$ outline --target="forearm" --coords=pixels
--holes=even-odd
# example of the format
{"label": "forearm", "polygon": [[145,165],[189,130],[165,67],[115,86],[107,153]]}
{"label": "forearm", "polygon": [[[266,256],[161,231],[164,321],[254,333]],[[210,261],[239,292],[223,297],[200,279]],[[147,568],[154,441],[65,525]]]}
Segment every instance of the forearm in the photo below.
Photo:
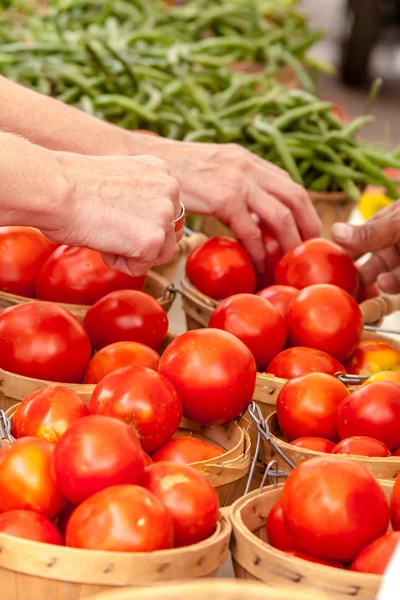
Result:
{"label": "forearm", "polygon": [[0,113],[0,129],[21,135],[32,142],[49,149],[72,152],[89,155],[126,155],[151,154],[150,149],[152,142],[147,135],[133,135],[129,132],[118,127],[91,116],[75,108],[19,85],[0,76],[0,96],[3,109]]}

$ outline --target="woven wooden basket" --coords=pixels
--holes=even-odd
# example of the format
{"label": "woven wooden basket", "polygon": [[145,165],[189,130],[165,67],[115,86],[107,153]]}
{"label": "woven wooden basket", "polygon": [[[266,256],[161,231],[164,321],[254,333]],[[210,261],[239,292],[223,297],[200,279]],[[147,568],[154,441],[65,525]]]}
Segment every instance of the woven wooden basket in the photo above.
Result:
{"label": "woven wooden basket", "polygon": [[[13,407],[16,403],[21,401],[32,392],[48,385],[57,383],[58,382],[51,382],[46,380],[30,378],[0,369],[0,409],[7,411],[9,408]],[[78,394],[87,405],[89,401],[95,385],[79,384],[58,383],[77,392]],[[168,333],[159,352],[162,353],[163,351],[174,338],[173,334]]]}
{"label": "woven wooden basket", "polygon": [[174,282],[176,277],[177,271],[181,262],[182,262],[192,250],[205,241],[208,238],[202,233],[196,233],[191,236],[184,236],[176,246],[175,256],[171,262],[160,267],[153,268],[153,271],[157,273],[170,282]]}
{"label": "woven wooden basket", "polygon": [[206,600],[210,599],[217,600],[325,600],[327,596],[317,593],[310,592],[304,593],[294,593],[290,590],[290,597],[287,590],[281,589],[274,589],[257,582],[249,582],[219,579],[182,583],[176,583],[153,587],[141,590],[135,590],[125,589],[97,596],[92,600],[188,600]]}
{"label": "woven wooden basket", "polygon": [[[294,446],[285,440],[280,429],[276,413],[275,411],[266,420],[269,430],[272,439],[290,460],[296,465],[304,461],[312,458],[326,456],[326,454]],[[385,480],[394,480],[400,474],[400,457],[395,456],[386,458],[370,457],[365,457],[346,455],[345,457],[364,466],[378,479]],[[261,458],[266,465],[272,460],[276,460],[278,464],[279,469],[290,473],[291,468],[285,460],[280,456],[271,443],[262,438]],[[328,454],[333,458],[343,459],[344,455]]]}
{"label": "woven wooden basket", "polygon": [[[275,488],[272,486],[265,488],[262,493],[253,492],[238,500],[231,508],[230,517],[233,531],[231,545],[232,556],[236,578],[261,581],[271,586],[287,588],[287,598],[290,599],[290,590],[300,591],[312,589],[320,591],[332,600],[341,600],[353,598],[357,600],[375,600],[382,580],[381,576],[351,572],[313,563],[294,557],[272,547],[268,544],[265,525],[269,512],[282,493],[283,483]],[[379,482],[387,497],[390,498],[393,484],[388,482]]]}
{"label": "woven wooden basket", "polygon": [[[224,425],[214,426],[203,426],[187,419],[183,418],[178,431],[173,437],[192,436],[223,449],[224,453],[214,459],[191,463],[192,467],[201,472],[216,490],[218,494],[220,507],[228,506],[242,496],[247,482],[251,459],[251,444],[249,434],[240,426],[236,422],[232,421]],[[15,405],[6,411],[6,416],[12,421],[17,405]],[[253,485],[259,487],[260,479],[256,477]]]}
{"label": "woven wooden basket", "polygon": [[0,533],[0,575],[2,600],[79,600],[117,588],[129,586],[144,586],[162,582],[187,578],[193,579],[215,576],[217,572],[228,556],[231,527],[229,522],[222,512],[215,532],[210,538],[192,546],[149,553],[133,553],[84,550],[57,546],[29,541]]}
{"label": "woven wooden basket", "polygon": [[[161,275],[151,270],[147,275],[143,291],[157,300],[162,306],[168,312],[172,305],[174,300],[174,294],[169,290],[170,282]],[[12,306],[25,303],[32,301],[33,299],[0,291],[0,310]],[[58,303],[70,312],[82,322],[90,306],[83,305]]]}

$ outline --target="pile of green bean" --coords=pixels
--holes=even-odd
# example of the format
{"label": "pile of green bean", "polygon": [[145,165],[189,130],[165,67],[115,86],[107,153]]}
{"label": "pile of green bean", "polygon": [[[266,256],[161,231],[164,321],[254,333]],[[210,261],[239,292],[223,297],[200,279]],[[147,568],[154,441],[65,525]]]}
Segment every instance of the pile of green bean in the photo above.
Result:
{"label": "pile of green bean", "polygon": [[[261,156],[285,168],[296,181],[315,191],[344,190],[351,198],[358,199],[360,188],[369,183],[383,185],[391,197],[397,197],[396,187],[382,173],[382,166],[400,168],[400,158],[359,143],[357,133],[371,118],[361,117],[344,126],[330,113],[331,103],[319,101],[311,92],[314,83],[305,68],[308,48],[320,37],[320,32],[309,32],[303,17],[297,14],[292,0],[221,0],[210,5],[209,0],[192,0],[184,6],[169,8],[160,0],[53,0],[49,8],[40,14],[23,4],[24,0],[0,0],[7,3],[0,15],[0,74],[127,129],[148,129],[163,136],[178,140],[241,144]],[[297,75],[304,90],[287,91],[276,83],[276,75],[284,65],[289,65]],[[237,67],[242,63],[259,65],[255,72],[242,72]]]}

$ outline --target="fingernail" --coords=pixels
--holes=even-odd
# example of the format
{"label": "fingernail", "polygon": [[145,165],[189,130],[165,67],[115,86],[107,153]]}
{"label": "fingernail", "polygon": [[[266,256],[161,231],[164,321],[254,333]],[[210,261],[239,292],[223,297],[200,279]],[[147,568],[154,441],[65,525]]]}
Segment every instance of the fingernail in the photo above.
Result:
{"label": "fingernail", "polygon": [[350,225],[343,223],[335,223],[332,228],[332,234],[335,239],[347,242],[351,240],[353,236],[353,229]]}

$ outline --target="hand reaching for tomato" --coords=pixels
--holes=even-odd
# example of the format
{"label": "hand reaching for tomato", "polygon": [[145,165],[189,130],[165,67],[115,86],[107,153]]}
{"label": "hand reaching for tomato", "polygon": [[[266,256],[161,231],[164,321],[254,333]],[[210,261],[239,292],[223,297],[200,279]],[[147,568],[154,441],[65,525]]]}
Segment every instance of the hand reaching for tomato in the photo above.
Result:
{"label": "hand reaching for tomato", "polygon": [[367,262],[360,267],[360,275],[364,284],[370,284],[377,282],[380,288],[386,293],[393,294],[400,293],[400,199],[377,213],[367,222],[360,226],[353,226],[342,223],[335,224],[332,229],[332,236],[336,242],[352,253],[354,258],[358,258],[367,253],[373,253]]}

